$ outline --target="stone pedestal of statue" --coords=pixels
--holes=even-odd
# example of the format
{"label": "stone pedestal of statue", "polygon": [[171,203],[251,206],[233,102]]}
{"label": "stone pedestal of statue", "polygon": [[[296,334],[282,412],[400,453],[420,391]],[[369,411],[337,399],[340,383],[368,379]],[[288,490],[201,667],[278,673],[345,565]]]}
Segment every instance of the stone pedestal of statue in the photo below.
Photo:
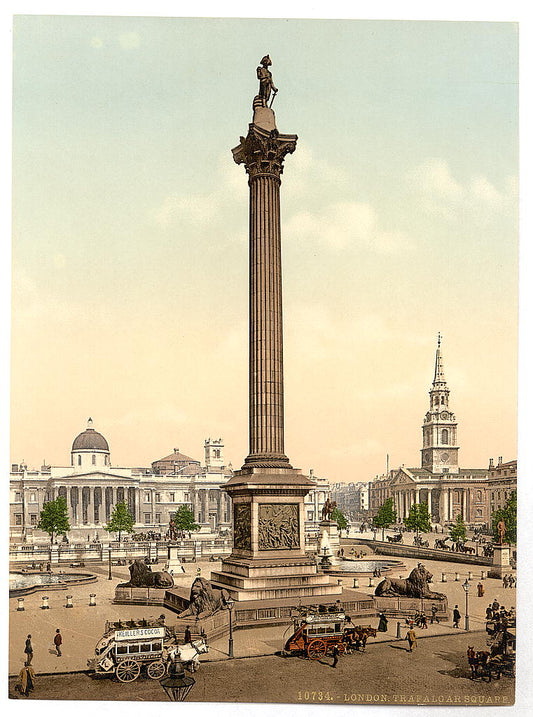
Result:
{"label": "stone pedestal of statue", "polygon": [[494,550],[492,566],[488,573],[488,577],[500,579],[511,570],[510,563],[510,548],[508,545],[496,544],[494,546]]}
{"label": "stone pedestal of statue", "polygon": [[168,558],[166,564],[165,562],[164,570],[172,575],[186,572],[183,567],[179,558],[178,551],[179,546],[175,545],[168,545]]}

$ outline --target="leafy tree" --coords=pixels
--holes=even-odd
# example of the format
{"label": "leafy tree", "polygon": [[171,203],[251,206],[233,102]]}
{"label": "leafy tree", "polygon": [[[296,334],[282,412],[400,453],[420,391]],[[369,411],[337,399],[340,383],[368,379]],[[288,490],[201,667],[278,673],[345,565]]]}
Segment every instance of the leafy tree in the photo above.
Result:
{"label": "leafy tree", "polygon": [[431,523],[427,503],[415,503],[411,505],[408,517],[404,519],[404,523],[408,529],[416,531],[417,537],[420,532],[431,532]]}
{"label": "leafy tree", "polygon": [[68,517],[67,501],[64,497],[61,496],[44,504],[40,515],[40,519],[37,527],[50,535],[51,543],[53,543],[54,535],[65,535],[71,528]]}
{"label": "leafy tree", "polygon": [[185,505],[181,505],[177,512],[174,514],[173,519],[177,530],[191,532],[199,529],[201,527],[195,521],[193,512]]}
{"label": "leafy tree", "polygon": [[122,530],[129,533],[132,532],[135,522],[134,518],[129,511],[124,501],[116,503],[109,521],[104,527],[105,530],[109,532],[118,532],[118,539],[120,543]]}
{"label": "leafy tree", "polygon": [[382,528],[382,541],[384,541],[384,529],[397,522],[397,515],[394,509],[394,499],[390,496],[381,506],[373,519],[373,525],[377,528]]}
{"label": "leafy tree", "polygon": [[464,543],[466,539],[466,527],[462,515],[458,514],[456,519],[456,523],[449,528],[449,533],[451,540],[455,543]]}
{"label": "leafy tree", "polygon": [[515,544],[517,539],[517,492],[513,491],[510,497],[503,508],[496,511],[492,514],[492,522],[493,538],[495,543],[499,542],[499,537],[497,527],[500,520],[503,519],[506,529],[504,538],[505,542],[511,543]]}
{"label": "leafy tree", "polygon": [[348,522],[346,518],[342,512],[335,506],[331,514],[331,520],[337,523],[339,530],[347,529]]}

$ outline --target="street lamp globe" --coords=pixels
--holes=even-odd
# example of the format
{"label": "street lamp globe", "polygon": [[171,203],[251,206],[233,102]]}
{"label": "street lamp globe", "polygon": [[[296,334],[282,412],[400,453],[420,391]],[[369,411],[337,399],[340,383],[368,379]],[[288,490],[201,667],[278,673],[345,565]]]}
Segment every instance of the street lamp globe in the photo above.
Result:
{"label": "street lamp globe", "polygon": [[168,669],[168,675],[159,681],[171,701],[184,701],[191,690],[195,683],[194,678],[185,675],[185,673],[182,662],[175,657],[171,662]]}
{"label": "street lamp globe", "polygon": [[470,584],[466,578],[465,581],[462,586],[466,594],[467,593],[469,592]]}

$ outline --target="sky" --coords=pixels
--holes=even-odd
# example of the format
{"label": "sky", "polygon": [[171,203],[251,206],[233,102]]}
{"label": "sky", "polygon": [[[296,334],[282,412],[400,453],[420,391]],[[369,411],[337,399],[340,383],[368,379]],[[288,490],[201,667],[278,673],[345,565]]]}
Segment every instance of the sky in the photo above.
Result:
{"label": "sky", "polygon": [[174,448],[202,460],[204,438],[224,438],[226,459],[239,468],[247,454],[248,191],[245,170],[233,162],[231,150],[246,133],[257,88],[255,68],[267,52],[278,93],[273,107],[280,132],[298,134],[297,152],[286,158],[281,189],[284,298],[285,449],[293,465],[337,481],[366,481],[385,470],[387,453],[392,467],[420,465],[421,425],[428,403],[439,330],[452,410],[457,416],[460,467],[486,467],[490,458],[517,456],[518,142],[518,30],[512,22],[453,22],[189,19],[136,17],[17,16],[13,32],[13,199],[11,381],[11,462],[68,464],[71,443],[90,417],[109,442],[114,465],[148,465]]}

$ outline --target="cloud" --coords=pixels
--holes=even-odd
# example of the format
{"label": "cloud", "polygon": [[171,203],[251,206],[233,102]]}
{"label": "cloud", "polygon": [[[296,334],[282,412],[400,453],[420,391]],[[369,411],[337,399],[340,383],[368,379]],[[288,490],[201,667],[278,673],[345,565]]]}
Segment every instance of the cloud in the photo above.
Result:
{"label": "cloud", "polygon": [[295,213],[285,225],[284,234],[289,241],[293,239],[314,243],[325,246],[336,251],[352,249],[373,251],[382,254],[395,254],[402,253],[412,248],[412,241],[405,232],[384,230],[375,210],[370,204],[346,201],[326,205],[323,209],[315,212],[304,211]]}
{"label": "cloud", "polygon": [[503,188],[497,189],[484,175],[473,175],[462,184],[454,177],[448,164],[444,159],[431,158],[406,173],[406,185],[418,201],[419,208],[429,213],[457,222],[464,222],[464,217],[470,215],[473,220],[482,223],[496,214],[516,213],[517,191],[517,180],[508,176],[503,183]]}
{"label": "cloud", "polygon": [[90,39],[90,46],[95,49],[99,49],[103,47],[104,44],[102,39],[100,37],[94,36]]}

